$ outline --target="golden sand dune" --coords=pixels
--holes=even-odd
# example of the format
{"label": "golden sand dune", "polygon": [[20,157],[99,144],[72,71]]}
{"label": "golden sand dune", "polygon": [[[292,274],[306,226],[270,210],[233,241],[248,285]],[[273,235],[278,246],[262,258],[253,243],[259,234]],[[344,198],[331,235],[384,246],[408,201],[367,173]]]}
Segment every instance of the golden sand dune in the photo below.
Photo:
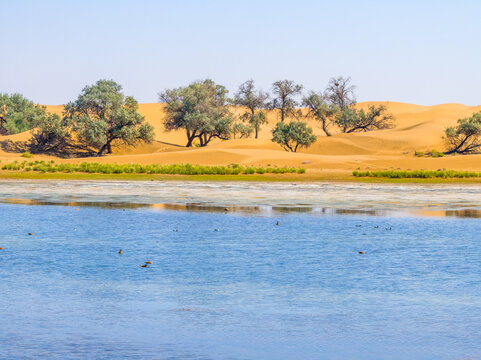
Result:
{"label": "golden sand dune", "polygon": [[[447,126],[455,125],[458,118],[470,116],[473,112],[481,111],[481,106],[473,107],[460,104],[446,104],[430,106],[424,106],[394,102],[365,102],[357,105],[361,108],[366,108],[370,105],[384,105],[395,115],[395,127],[391,129],[353,134],[340,134],[333,128],[334,135],[330,137],[324,135],[318,122],[312,120],[308,121],[318,139],[311,147],[298,153],[289,153],[270,141],[272,128],[278,120],[276,112],[268,111],[268,124],[263,125],[258,139],[234,139],[226,141],[215,140],[206,148],[185,148],[186,139],[184,131],[166,132],[161,124],[165,115],[161,104],[139,104],[139,111],[154,127],[156,134],[153,144],[140,144],[134,148],[123,146],[115,148],[114,154],[100,158],[60,159],[55,160],[76,162],[87,161],[130,163],[187,163],[213,165],[236,163],[248,165],[304,166],[311,172],[322,171],[346,171],[360,168],[365,169],[436,169],[441,168],[475,170],[481,170],[481,155],[459,156],[447,156],[442,158],[414,157],[414,151],[445,150],[442,137]],[[9,152],[2,148],[0,154],[2,160],[22,159],[19,153]],[[30,137],[30,132],[0,138],[0,140],[25,141]],[[63,106],[47,106],[49,111],[61,114]],[[35,159],[52,159],[53,157],[36,155]],[[243,109],[235,109],[235,113],[240,113]]]}

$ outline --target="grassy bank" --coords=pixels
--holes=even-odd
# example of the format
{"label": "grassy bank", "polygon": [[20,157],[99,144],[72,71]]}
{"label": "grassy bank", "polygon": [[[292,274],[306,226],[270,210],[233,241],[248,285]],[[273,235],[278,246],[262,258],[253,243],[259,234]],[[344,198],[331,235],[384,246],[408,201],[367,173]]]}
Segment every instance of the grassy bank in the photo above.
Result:
{"label": "grassy bank", "polygon": [[217,182],[240,181],[269,182],[342,182],[368,183],[389,184],[481,184],[481,178],[453,178],[449,179],[437,178],[392,178],[370,177],[354,177],[351,172],[342,171],[336,172],[329,171],[323,172],[308,172],[304,174],[290,173],[292,174],[262,174],[214,175],[179,175],[157,174],[114,174],[80,173],[76,172],[68,173],[63,173],[59,172],[53,173],[30,171],[20,171],[0,170],[0,179],[7,180],[71,180],[114,181],[210,181]]}
{"label": "grassy bank", "polygon": [[382,178],[399,179],[463,179],[476,178],[481,179],[481,172],[469,171],[443,170],[409,170],[405,171],[401,170],[384,170],[382,171],[353,171],[353,176],[358,177]]}
{"label": "grassy bank", "polygon": [[146,165],[136,164],[128,164],[84,162],[79,164],[65,163],[59,163],[57,164],[53,161],[47,162],[43,161],[21,162],[16,161],[2,166],[2,170],[47,173],[76,173],[99,174],[126,174],[139,175],[143,174],[156,175],[223,175],[286,174],[303,174],[306,172],[304,168],[284,167],[254,167],[250,166],[246,167],[237,164],[233,164],[225,166],[206,166],[186,164],[176,164],[168,165],[150,164]]}

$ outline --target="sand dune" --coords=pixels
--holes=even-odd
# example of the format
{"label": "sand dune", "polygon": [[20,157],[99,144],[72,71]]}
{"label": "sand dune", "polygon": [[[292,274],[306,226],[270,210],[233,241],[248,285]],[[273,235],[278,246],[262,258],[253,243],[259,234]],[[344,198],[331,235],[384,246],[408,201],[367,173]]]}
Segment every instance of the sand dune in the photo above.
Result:
{"label": "sand dune", "polygon": [[[444,150],[442,136],[446,127],[454,125],[459,118],[470,116],[473,112],[481,111],[481,106],[476,107],[459,104],[446,104],[430,106],[424,106],[394,102],[365,102],[357,105],[361,108],[366,108],[370,105],[384,104],[395,117],[395,125],[393,129],[351,134],[339,134],[333,129],[334,135],[330,137],[325,136],[317,122],[309,121],[319,139],[311,147],[298,153],[289,153],[270,141],[272,128],[278,120],[276,112],[268,111],[268,124],[263,125],[258,139],[234,139],[226,141],[217,140],[205,148],[185,148],[186,139],[184,131],[166,132],[161,124],[165,115],[161,104],[139,104],[139,111],[154,127],[156,134],[153,144],[140,144],[134,148],[122,146],[115,148],[115,154],[99,158],[57,159],[49,156],[35,155],[35,159],[51,159],[76,162],[87,161],[130,163],[186,163],[213,165],[236,163],[251,165],[304,166],[309,172],[330,171],[350,171],[354,169],[388,169],[392,168],[411,169],[436,169],[441,168],[475,170],[481,170],[481,155],[459,156],[452,156],[441,158],[414,157],[414,151]],[[19,153],[8,152],[3,147],[0,151],[0,160],[22,159]],[[20,134],[0,137],[0,140],[25,141],[30,137],[30,132]],[[49,111],[62,114],[63,106],[47,106]],[[234,109],[239,114],[243,109]]]}

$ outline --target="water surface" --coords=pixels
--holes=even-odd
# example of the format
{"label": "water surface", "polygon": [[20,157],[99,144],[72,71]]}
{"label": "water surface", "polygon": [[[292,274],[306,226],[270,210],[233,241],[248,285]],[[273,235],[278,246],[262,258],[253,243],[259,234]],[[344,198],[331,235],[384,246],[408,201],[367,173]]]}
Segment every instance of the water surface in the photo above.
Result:
{"label": "water surface", "polygon": [[[481,277],[480,220],[462,215],[480,209],[479,187],[329,185],[168,183],[4,182],[0,184],[0,253],[0,358],[107,359],[481,359]],[[456,217],[434,217],[425,215],[443,215],[457,211]],[[146,261],[154,262],[147,269],[138,266]]]}

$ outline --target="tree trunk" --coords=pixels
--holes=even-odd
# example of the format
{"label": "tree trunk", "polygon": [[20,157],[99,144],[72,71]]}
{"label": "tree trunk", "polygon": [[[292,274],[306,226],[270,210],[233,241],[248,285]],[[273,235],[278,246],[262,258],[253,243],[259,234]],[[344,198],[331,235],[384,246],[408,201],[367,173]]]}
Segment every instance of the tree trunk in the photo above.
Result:
{"label": "tree trunk", "polygon": [[194,130],[195,131],[191,134],[190,130],[187,130],[188,143],[187,143],[186,147],[192,147],[193,140],[195,139],[196,135],[196,131]]}
{"label": "tree trunk", "polygon": [[322,128],[326,135],[327,136],[331,136],[331,134],[329,132],[327,128],[326,121],[323,121],[322,124]]}
{"label": "tree trunk", "polygon": [[111,142],[113,141],[113,139],[109,139],[106,144],[104,144],[97,154],[98,156],[102,156],[105,151],[107,150],[108,155],[109,154],[113,153],[112,152]]}

